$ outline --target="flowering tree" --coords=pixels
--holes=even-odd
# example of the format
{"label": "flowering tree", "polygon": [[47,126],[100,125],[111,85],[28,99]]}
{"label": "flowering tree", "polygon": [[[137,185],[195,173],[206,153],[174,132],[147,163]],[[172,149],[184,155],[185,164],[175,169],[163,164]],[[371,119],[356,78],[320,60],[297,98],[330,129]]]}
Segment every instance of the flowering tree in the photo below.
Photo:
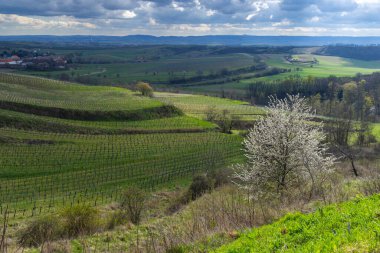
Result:
{"label": "flowering tree", "polygon": [[271,98],[267,110],[267,116],[258,121],[254,128],[250,130],[248,135],[243,143],[248,160],[247,164],[235,166],[235,182],[241,187],[248,190],[252,193],[257,196],[266,191],[280,192],[286,189],[290,186],[298,186],[310,182],[313,190],[317,181],[320,177],[330,171],[334,164],[335,158],[327,152],[327,146],[323,143],[325,136],[322,130],[322,125],[310,122],[312,116],[311,109],[307,105],[305,99],[295,95],[289,95],[284,99]]}

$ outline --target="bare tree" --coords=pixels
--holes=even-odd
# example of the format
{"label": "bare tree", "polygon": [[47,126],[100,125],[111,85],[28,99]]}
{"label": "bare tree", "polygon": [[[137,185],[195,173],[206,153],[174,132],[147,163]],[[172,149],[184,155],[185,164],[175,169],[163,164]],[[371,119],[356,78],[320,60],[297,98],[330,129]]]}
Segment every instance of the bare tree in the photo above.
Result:
{"label": "bare tree", "polygon": [[270,98],[270,102],[267,108],[267,116],[258,121],[254,128],[250,130],[248,135],[244,141],[245,150],[248,163],[235,166],[235,182],[241,187],[248,190],[256,196],[269,191],[279,193],[291,186],[299,186],[303,183],[311,183],[311,188],[310,195],[314,191],[316,180],[327,173],[333,166],[335,159],[332,155],[327,152],[328,146],[321,143],[325,140],[325,135],[322,130],[322,125],[311,124],[309,121],[312,117],[311,110],[307,105],[305,99],[298,96],[289,95],[284,99]]}
{"label": "bare tree", "polygon": [[126,189],[122,196],[121,205],[122,209],[126,211],[130,220],[132,223],[137,225],[140,223],[143,210],[144,210],[146,198],[147,197],[145,192],[139,188],[137,187],[132,186],[127,189]]}

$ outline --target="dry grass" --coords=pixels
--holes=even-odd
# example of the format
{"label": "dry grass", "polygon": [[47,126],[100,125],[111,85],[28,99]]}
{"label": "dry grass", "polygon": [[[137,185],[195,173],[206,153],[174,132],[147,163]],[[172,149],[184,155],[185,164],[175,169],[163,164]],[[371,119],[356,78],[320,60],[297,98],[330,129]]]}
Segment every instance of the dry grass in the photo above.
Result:
{"label": "dry grass", "polygon": [[[100,233],[95,235],[70,242],[72,250],[75,244],[81,246],[83,251],[96,252],[207,252],[239,237],[239,233],[245,229],[270,223],[289,212],[294,211],[310,212],[323,205],[349,200],[359,194],[368,195],[380,192],[380,162],[371,160],[358,160],[357,167],[361,176],[356,179],[352,174],[349,162],[344,161],[337,165],[336,171],[328,175],[327,179],[323,181],[323,185],[317,188],[311,200],[308,193],[310,188],[307,184],[293,189],[279,198],[271,197],[258,201],[250,200],[245,193],[233,185],[226,185],[204,195],[198,199],[180,207],[175,213],[167,213],[168,208],[182,196],[186,191],[182,189],[157,193],[154,193],[148,203],[149,211],[144,213],[145,217],[140,227],[129,224],[118,226],[113,230]],[[67,246],[67,242],[61,242],[54,246],[60,247]],[[110,207],[108,212],[113,212],[116,207]]]}

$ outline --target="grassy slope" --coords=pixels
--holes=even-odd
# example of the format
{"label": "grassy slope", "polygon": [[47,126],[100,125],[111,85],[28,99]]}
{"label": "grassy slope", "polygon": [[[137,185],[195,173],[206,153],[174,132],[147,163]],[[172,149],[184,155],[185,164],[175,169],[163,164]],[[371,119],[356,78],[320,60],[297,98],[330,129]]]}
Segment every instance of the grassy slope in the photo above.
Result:
{"label": "grassy slope", "polygon": [[24,76],[4,74],[0,73],[0,100],[28,104],[50,107],[69,109],[106,111],[121,110],[132,110],[159,107],[164,105],[158,101],[142,97],[126,89],[111,87],[92,87],[40,78],[35,78]]}
{"label": "grassy slope", "polygon": [[297,213],[289,214],[278,221],[272,224],[257,228],[245,233],[237,240],[220,248],[216,252],[236,253],[239,252],[378,252],[380,249],[380,195],[376,195],[366,198],[358,198],[352,201],[330,206],[324,207],[311,214],[305,214]]}
{"label": "grassy slope", "polygon": [[206,113],[210,108],[214,108],[218,111],[228,110],[231,114],[239,116],[243,118],[250,119],[255,119],[259,115],[263,114],[263,109],[254,106],[250,106],[249,103],[236,100],[226,99],[214,97],[199,95],[184,94],[162,93],[156,93],[157,98],[162,101],[167,103],[171,103],[182,110],[188,114],[194,115],[200,118],[204,118]]}
{"label": "grassy slope", "polygon": [[128,121],[96,121],[74,120],[35,115],[7,110],[0,109],[0,127],[10,127],[28,130],[35,130],[51,132],[64,132],[68,133],[72,132],[83,133],[125,133],[137,131],[143,132],[160,131],[190,131],[211,129],[216,127],[215,124],[195,118],[187,116],[181,116],[146,120]]}
{"label": "grassy slope", "polygon": [[[0,109],[0,199],[2,204],[8,204],[15,210],[25,210],[28,214],[32,207],[41,207],[43,211],[59,205],[65,205],[81,199],[85,199],[94,203],[107,203],[114,200],[122,187],[132,184],[138,184],[148,189],[180,179],[187,178],[198,171],[225,166],[242,158],[240,148],[241,137],[233,135],[227,135],[215,132],[191,133],[195,130],[208,130],[216,125],[189,116],[163,117],[150,120],[103,120],[93,121],[64,119]],[[0,75],[1,82],[0,100],[16,102],[32,105],[42,105],[48,108],[56,107],[68,109],[105,111],[116,110],[143,110],[164,106],[160,100],[141,97],[126,89],[105,87],[93,87],[22,76]],[[129,131],[140,131],[138,135],[120,134]],[[182,133],[160,133],[165,131],[173,132],[178,131]],[[90,135],[95,132],[99,135]]]}
{"label": "grassy slope", "polygon": [[376,138],[379,143],[380,141],[380,123],[374,123],[372,126],[372,133]]}
{"label": "grassy slope", "polygon": [[60,205],[84,198],[89,201],[100,203],[106,203],[115,199],[121,187],[131,184],[138,184],[147,189],[167,183],[173,180],[190,176],[195,172],[213,168],[219,168],[237,161],[241,161],[240,142],[239,136],[216,133],[141,134],[135,135],[98,135],[56,134],[8,129],[0,129],[0,185],[1,183],[0,196],[4,205],[6,203],[19,210],[27,209],[35,205],[45,207],[49,205],[55,206]]}

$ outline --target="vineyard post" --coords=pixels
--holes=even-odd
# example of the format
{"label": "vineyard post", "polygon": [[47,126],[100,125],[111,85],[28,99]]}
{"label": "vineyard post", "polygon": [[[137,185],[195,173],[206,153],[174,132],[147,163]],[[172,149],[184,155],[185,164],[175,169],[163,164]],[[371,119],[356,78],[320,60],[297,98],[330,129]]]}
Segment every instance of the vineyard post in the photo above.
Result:
{"label": "vineyard post", "polygon": [[9,217],[8,210],[8,206],[7,206],[4,212],[3,217],[3,221],[1,235],[0,247],[0,251],[1,253],[5,253],[7,252],[6,241],[6,236],[8,225]]}

